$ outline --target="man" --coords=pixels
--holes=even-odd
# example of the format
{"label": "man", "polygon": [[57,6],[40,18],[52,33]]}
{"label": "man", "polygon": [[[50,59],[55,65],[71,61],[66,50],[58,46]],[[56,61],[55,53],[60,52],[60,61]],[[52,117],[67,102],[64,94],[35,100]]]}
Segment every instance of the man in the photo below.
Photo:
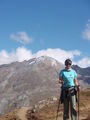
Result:
{"label": "man", "polygon": [[66,59],[65,62],[65,69],[61,70],[60,74],[59,75],[59,83],[62,84],[63,97],[64,109],[63,120],[69,120],[69,103],[70,101],[70,106],[71,116],[71,120],[77,120],[76,104],[76,97],[75,86],[79,87],[77,86],[79,86],[77,78],[77,74],[76,74],[75,70],[73,70],[71,66],[72,66],[72,61],[70,59]]}

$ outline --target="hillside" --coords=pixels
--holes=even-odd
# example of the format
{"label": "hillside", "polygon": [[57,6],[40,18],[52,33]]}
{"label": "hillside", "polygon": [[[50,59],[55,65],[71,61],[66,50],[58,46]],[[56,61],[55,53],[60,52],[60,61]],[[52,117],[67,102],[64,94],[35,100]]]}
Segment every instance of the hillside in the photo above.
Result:
{"label": "hillside", "polygon": [[[58,98],[57,101],[54,97],[52,101],[52,98],[50,98],[45,101],[41,101],[36,105],[33,107],[24,107],[20,109],[18,109],[1,117],[0,120],[56,120],[57,112],[58,102]],[[90,120],[89,114],[90,112],[90,89],[86,89],[88,90],[82,91],[80,93],[80,120]],[[58,116],[58,120],[62,120],[62,116],[63,114],[62,109],[63,111],[63,107],[60,103],[60,110]],[[87,118],[89,119],[86,119]]]}
{"label": "hillside", "polygon": [[[53,96],[57,96],[59,94],[60,90],[60,86],[58,83],[58,81],[59,71],[64,68],[64,65],[60,63],[51,57],[43,56],[42,57],[30,59],[31,60],[20,62],[16,62],[9,64],[0,66],[0,115],[4,114],[11,111],[15,109],[18,109],[22,107],[27,107],[39,103],[37,102],[48,98]],[[82,88],[87,88],[89,85],[90,87],[90,82],[89,75],[90,77],[90,72],[89,68],[84,69],[79,67],[80,66],[74,66],[74,68],[77,72],[78,74],[78,78]],[[87,75],[86,73],[87,70]],[[85,79],[86,78],[88,79]]]}
{"label": "hillside", "polygon": [[59,88],[60,87],[58,84],[58,76],[59,70],[63,68],[63,65],[55,60],[55,59],[48,57],[43,56],[39,58],[35,58],[28,60],[30,61],[17,62],[5,65],[1,65],[0,68],[0,114],[3,114],[12,110],[16,108],[20,108],[20,107],[32,105],[43,99],[45,99],[51,96],[58,94]]}

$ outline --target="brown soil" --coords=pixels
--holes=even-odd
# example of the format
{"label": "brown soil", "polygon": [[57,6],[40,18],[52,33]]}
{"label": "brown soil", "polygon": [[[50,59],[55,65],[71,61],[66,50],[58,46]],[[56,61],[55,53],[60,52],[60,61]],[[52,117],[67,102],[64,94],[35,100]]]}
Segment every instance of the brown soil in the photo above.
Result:
{"label": "brown soil", "polygon": [[[24,107],[21,109],[16,110],[5,115],[1,116],[0,120],[56,120],[57,112],[58,102],[58,101],[52,104],[47,105],[40,109],[36,109],[36,111],[31,110],[31,108],[25,107]],[[90,120],[90,89],[86,91],[82,91],[80,94],[80,120]],[[58,113],[58,118],[57,120],[62,120],[63,112],[63,106],[64,105],[60,104],[60,111]]]}

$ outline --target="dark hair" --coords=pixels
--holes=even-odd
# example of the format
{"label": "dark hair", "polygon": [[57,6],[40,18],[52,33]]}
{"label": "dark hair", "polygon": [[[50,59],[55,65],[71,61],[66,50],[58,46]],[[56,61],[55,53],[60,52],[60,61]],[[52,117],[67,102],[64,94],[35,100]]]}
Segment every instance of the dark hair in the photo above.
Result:
{"label": "dark hair", "polygon": [[70,59],[66,59],[65,62],[65,66],[70,65],[72,65],[72,61]]}

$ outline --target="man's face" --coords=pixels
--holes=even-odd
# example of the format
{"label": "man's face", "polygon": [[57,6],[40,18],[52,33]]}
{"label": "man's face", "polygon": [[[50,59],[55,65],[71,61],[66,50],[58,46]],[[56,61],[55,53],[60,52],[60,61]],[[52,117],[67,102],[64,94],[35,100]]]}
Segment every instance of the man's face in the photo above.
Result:
{"label": "man's face", "polygon": [[72,64],[70,63],[69,62],[66,66],[67,69],[71,69]]}

